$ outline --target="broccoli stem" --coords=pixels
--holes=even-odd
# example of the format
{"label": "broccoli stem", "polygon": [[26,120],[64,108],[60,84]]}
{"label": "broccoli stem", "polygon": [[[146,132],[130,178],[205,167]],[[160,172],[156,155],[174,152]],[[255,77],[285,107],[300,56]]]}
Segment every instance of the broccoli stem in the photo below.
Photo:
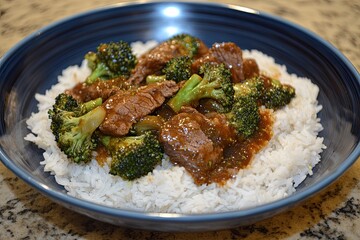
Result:
{"label": "broccoli stem", "polygon": [[100,140],[101,144],[102,144],[107,148],[108,148],[112,137],[108,135],[103,135],[105,136],[101,136]]}
{"label": "broccoli stem", "polygon": [[149,84],[154,83],[161,82],[166,80],[166,75],[148,75],[146,78],[146,83]]}
{"label": "broccoli stem", "polygon": [[59,136],[57,142],[60,149],[72,160],[77,163],[84,162],[88,162],[91,158],[91,151],[95,149],[96,143],[92,137],[93,133],[103,121],[106,115],[106,111],[103,106],[99,106],[84,115],[77,117],[66,118],[59,129]]}
{"label": "broccoli stem", "polygon": [[87,60],[87,65],[92,71],[96,69],[97,61],[97,54],[93,52],[89,52],[85,55],[85,59]]}
{"label": "broccoli stem", "polygon": [[124,150],[124,149],[132,144],[135,144],[140,143],[143,141],[144,137],[143,135],[137,136],[128,136],[118,137],[114,137],[107,135],[102,135],[100,139],[101,143],[109,150],[112,152],[115,152],[119,150]]}
{"label": "broccoli stem", "polygon": [[85,82],[86,84],[90,85],[97,81],[100,77],[103,78],[105,76],[112,77],[109,74],[109,70],[107,66],[103,63],[98,63],[95,69],[87,78]]}
{"label": "broccoli stem", "polygon": [[84,112],[85,113],[86,113],[101,105],[102,103],[102,98],[96,98],[98,99],[91,100],[82,104],[81,106]]}
{"label": "broccoli stem", "polygon": [[106,111],[104,107],[103,106],[99,106],[84,115],[80,117],[79,127],[80,127],[82,133],[84,133],[87,135],[91,135],[99,126],[103,121],[106,115]]}
{"label": "broccoli stem", "polygon": [[192,91],[202,80],[201,76],[197,75],[198,74],[193,74],[185,83],[184,85],[174,97],[169,100],[167,104],[176,112],[179,112],[182,106],[190,104],[196,100],[196,98],[194,99],[197,95],[192,92]]}
{"label": "broccoli stem", "polygon": [[148,131],[159,131],[161,127],[164,123],[164,119],[162,117],[158,116],[151,116],[150,115],[143,117],[143,118],[133,125],[133,129],[136,134],[139,135],[143,134]]}

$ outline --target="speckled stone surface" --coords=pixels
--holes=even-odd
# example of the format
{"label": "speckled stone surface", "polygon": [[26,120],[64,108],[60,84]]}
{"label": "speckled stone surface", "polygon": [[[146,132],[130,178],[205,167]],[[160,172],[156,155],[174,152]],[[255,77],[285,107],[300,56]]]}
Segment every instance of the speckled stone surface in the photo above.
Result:
{"label": "speckled stone surface", "polygon": [[[322,239],[360,239],[360,161],[356,162],[347,172],[332,185],[319,194],[287,212],[249,226],[220,231],[197,233],[163,233],[143,231],[122,228],[96,221],[66,209],[51,201],[27,185],[0,163],[0,239],[201,239]],[[303,26],[319,35],[334,45],[360,70],[360,0],[298,0],[294,1],[276,0],[260,1],[244,0],[240,1],[232,0],[226,0],[221,2],[249,7],[277,15]],[[73,1],[69,0],[56,1],[46,0],[0,0],[0,56],[23,38],[32,32],[50,23],[70,15],[105,5],[122,2],[118,0]]]}

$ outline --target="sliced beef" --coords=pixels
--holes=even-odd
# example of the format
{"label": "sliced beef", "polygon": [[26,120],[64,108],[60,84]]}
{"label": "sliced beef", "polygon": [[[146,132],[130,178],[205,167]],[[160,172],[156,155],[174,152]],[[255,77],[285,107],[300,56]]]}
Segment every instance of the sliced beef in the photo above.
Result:
{"label": "sliced beef", "polygon": [[100,97],[104,101],[119,90],[126,88],[125,84],[124,83],[125,80],[122,78],[117,78],[109,80],[99,81],[98,81],[90,85],[88,85],[85,83],[80,83],[78,84],[73,88],[64,92],[72,96],[77,100],[81,102],[86,102]]}
{"label": "sliced beef", "polygon": [[213,126],[214,126],[215,131],[212,131],[210,136],[211,140],[224,148],[229,145],[233,144],[234,142],[238,140],[238,137],[234,129],[229,124],[227,119],[225,115],[215,112],[211,112],[204,115],[211,121]]}
{"label": "sliced beef", "polygon": [[168,61],[175,57],[183,56],[187,54],[186,50],[183,45],[179,44],[170,41],[166,41],[161,43],[157,46],[148,52],[142,55],[138,60],[138,62],[133,71],[127,82],[131,85],[136,85],[141,83],[145,79],[147,75],[155,74],[159,72],[165,65]]}
{"label": "sliced beef", "polygon": [[193,61],[191,68],[192,72],[194,73],[198,73],[200,69],[201,66],[205,63],[210,63],[217,64],[221,63],[212,53],[209,49],[209,51],[201,57]]}
{"label": "sliced beef", "polygon": [[205,133],[203,129],[212,125],[201,113],[179,113],[169,120],[162,128],[160,132],[160,140],[163,144],[165,153],[169,156],[171,161],[183,167],[192,174],[196,176],[200,173],[208,171],[213,167],[216,162],[221,160],[223,149],[215,144]]}
{"label": "sliced beef", "polygon": [[231,71],[232,75],[232,79],[235,84],[244,80],[243,67],[243,61],[242,52],[241,48],[234,43],[230,42],[225,42],[223,43],[216,43],[212,45],[208,52],[201,57],[194,61],[192,65],[192,72],[198,72],[200,66],[207,62],[214,63],[224,63],[227,68]]}
{"label": "sliced beef", "polygon": [[209,49],[204,42],[199,39],[198,38],[199,46],[198,51],[196,55],[195,57],[194,55],[194,59],[197,59],[203,56],[208,53]]}
{"label": "sliced beef", "polygon": [[245,58],[243,62],[243,69],[244,79],[249,79],[260,75],[260,73],[258,65],[255,59],[249,58]]}
{"label": "sliced beef", "polygon": [[[207,117],[204,115],[191,108],[182,108],[182,112],[176,115],[163,125],[160,132],[160,140],[164,147],[165,152],[173,163],[183,166],[186,170],[192,174],[196,182],[200,184],[207,182],[207,177],[217,164],[219,164],[223,159],[223,151],[225,146],[232,137],[230,129],[222,115],[218,114]],[[226,136],[231,134],[230,138],[225,141]]]}
{"label": "sliced beef", "polygon": [[232,143],[237,140],[236,132],[234,130],[229,124],[225,115],[215,112],[211,112],[204,114],[198,112],[198,110],[191,107],[183,107],[180,112],[184,113],[193,114],[195,119],[200,123],[204,132],[206,136],[210,138],[212,142],[219,146],[224,147]]}
{"label": "sliced beef", "polygon": [[173,81],[166,81],[158,83],[150,84],[140,88],[136,91],[120,91],[116,94],[111,96],[104,104],[107,112],[103,123],[99,126],[100,131],[107,135],[120,136],[126,135],[129,131],[133,124],[143,117],[153,112],[157,108],[163,104],[166,98],[171,96],[178,91],[178,85]]}
{"label": "sliced beef", "polygon": [[[188,55],[188,51],[183,45],[176,41],[166,41],[161,43],[157,46],[141,56],[138,60],[138,62],[133,71],[128,81],[129,85],[137,85],[141,83],[145,79],[147,75],[154,74],[159,74],[160,72],[168,61],[175,57],[178,57]],[[202,41],[198,39],[199,46],[197,54],[194,57],[195,59],[202,56],[208,52],[208,48]]]}
{"label": "sliced beef", "polygon": [[225,42],[227,43],[216,43],[212,46],[211,51],[214,56],[221,62],[225,64],[227,68],[229,68],[232,74],[232,78],[234,83],[236,83],[240,82],[244,80],[243,69],[243,65],[242,50],[235,43],[229,42]]}

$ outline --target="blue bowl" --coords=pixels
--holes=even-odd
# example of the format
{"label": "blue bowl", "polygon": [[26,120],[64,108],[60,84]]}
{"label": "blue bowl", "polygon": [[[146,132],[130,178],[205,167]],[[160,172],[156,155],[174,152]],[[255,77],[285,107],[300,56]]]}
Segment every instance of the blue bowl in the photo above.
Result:
{"label": "blue bowl", "polygon": [[[74,16],[58,22],[33,33],[15,46],[0,61],[0,141],[1,145],[0,156],[3,163],[20,178],[54,201],[72,210],[102,221],[127,227],[165,231],[198,231],[224,229],[253,223],[284,211],[303,201],[323,189],[337,179],[356,161],[360,154],[360,80],[359,73],[340,52],[328,43],[307,30],[276,17],[249,9],[235,6],[199,3],[172,3],[159,2],[153,3],[119,5],[99,9]],[[320,87],[319,102],[324,108],[319,114],[324,128],[321,134],[327,147],[322,154],[322,162],[315,167],[313,176],[309,177],[297,188],[297,192],[286,198],[267,204],[243,210],[220,213],[190,215],[138,212],[108,207],[75,198],[67,195],[63,187],[57,184],[52,176],[44,171],[39,162],[43,159],[41,150],[23,139],[28,132],[25,121],[33,111],[38,111],[34,97],[35,93],[42,93],[57,81],[57,76],[69,65],[80,64],[86,51],[93,49],[101,42],[120,39],[130,42],[140,40],[144,41],[152,39],[161,41],[178,32],[186,32],[199,37],[209,45],[214,42],[233,41],[244,49],[257,49],[275,58],[278,64],[285,64],[290,72],[311,79]]]}

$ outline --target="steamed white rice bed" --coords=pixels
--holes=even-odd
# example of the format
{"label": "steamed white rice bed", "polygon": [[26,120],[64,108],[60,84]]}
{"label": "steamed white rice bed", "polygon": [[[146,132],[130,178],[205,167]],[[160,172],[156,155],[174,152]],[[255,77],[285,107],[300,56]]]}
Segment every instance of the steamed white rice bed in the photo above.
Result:
{"label": "steamed white rice bed", "polygon": [[[91,73],[84,61],[81,66],[72,66],[64,70],[58,78],[58,83],[43,95],[37,93],[35,97],[38,102],[39,113],[33,113],[27,121],[28,126],[32,133],[28,134],[25,139],[34,143],[44,150],[44,159],[41,163],[45,170],[54,175],[57,182],[65,187],[69,195],[97,203],[119,208],[155,212],[192,213],[217,212],[242,209],[274,201],[290,195],[295,191],[295,187],[303,181],[308,174],[312,175],[312,169],[320,160],[320,152],[325,148],[322,138],[317,137],[318,132],[323,129],[316,114],[322,109],[317,100],[319,88],[308,79],[288,74],[285,66],[277,65],[271,57],[267,56],[256,50],[248,51],[243,52],[245,58],[251,57],[256,59],[261,71],[295,87],[296,91],[296,96],[288,106],[275,112],[274,135],[267,147],[257,154],[249,167],[240,171],[235,179],[230,179],[224,187],[218,187],[214,184],[199,186],[195,185],[191,177],[182,167],[174,166],[165,158],[160,166],[146,176],[132,182],[122,180],[120,177],[110,175],[108,166],[100,167],[95,159],[87,164],[76,164],[68,161],[65,155],[58,149],[53,135],[50,130],[50,123],[47,112],[54,102],[55,98],[58,94],[84,80]],[[137,56],[157,44],[153,41],[145,43],[138,42],[131,44]]]}

